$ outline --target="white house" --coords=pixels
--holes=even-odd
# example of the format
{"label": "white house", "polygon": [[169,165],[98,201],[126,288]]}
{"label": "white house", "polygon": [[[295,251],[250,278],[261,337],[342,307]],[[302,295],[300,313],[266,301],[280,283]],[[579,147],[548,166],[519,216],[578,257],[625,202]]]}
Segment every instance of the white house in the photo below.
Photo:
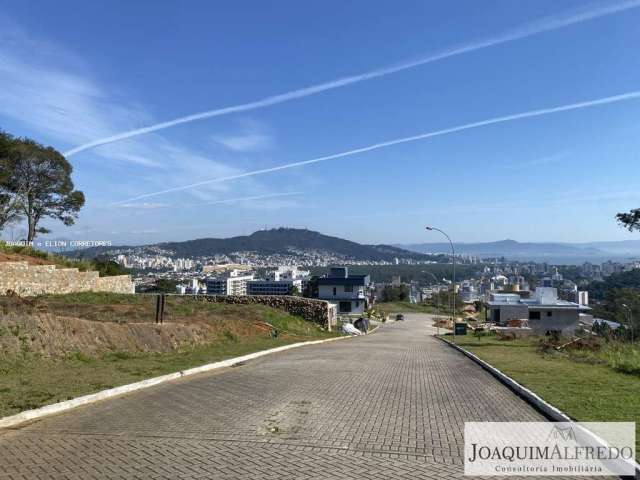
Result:
{"label": "white house", "polygon": [[521,298],[519,294],[496,293],[490,294],[490,299],[487,303],[487,312],[488,320],[501,325],[505,325],[511,320],[518,320],[527,319],[529,325],[536,333],[543,334],[555,331],[564,334],[573,334],[580,320],[580,315],[590,311],[589,307],[580,304],[558,299],[557,288],[547,287],[537,287],[532,298]]}
{"label": "white house", "polygon": [[370,284],[370,279],[368,275],[349,275],[347,267],[336,267],[330,269],[330,273],[323,277],[317,278],[318,294],[318,298],[337,305],[339,314],[349,314],[358,315],[363,313],[368,307],[368,302],[365,292],[365,288]]}

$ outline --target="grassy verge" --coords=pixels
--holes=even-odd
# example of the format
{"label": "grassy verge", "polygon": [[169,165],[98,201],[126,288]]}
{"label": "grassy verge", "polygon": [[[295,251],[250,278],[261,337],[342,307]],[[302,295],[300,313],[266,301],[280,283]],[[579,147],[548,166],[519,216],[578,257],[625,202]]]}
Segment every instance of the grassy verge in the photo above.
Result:
{"label": "grassy verge", "polygon": [[114,351],[94,358],[77,352],[64,359],[54,361],[41,358],[16,359],[12,361],[3,361],[0,367],[0,418],[31,409],[145,379],[229,358],[305,340],[300,338],[284,337],[274,339],[257,337],[248,339],[239,339],[229,338],[211,345],[197,347],[186,350],[167,353],[133,353]]}
{"label": "grassy verge", "polygon": [[[397,301],[399,302],[379,302],[374,305],[374,310],[381,312],[386,315],[389,315],[399,313],[416,313],[437,314],[441,316],[450,316],[451,311],[449,306],[442,306],[437,310],[434,306],[422,303],[414,303]],[[456,314],[459,318],[468,316],[470,316],[461,310],[457,310]]]}
{"label": "grassy verge", "polygon": [[[148,296],[83,293],[57,296],[45,296],[26,299],[0,296],[0,417],[113,387],[233,357],[302,341],[323,339],[337,336],[337,332],[326,332],[313,323],[263,305],[237,305],[200,302],[184,297],[168,298],[166,327],[154,326],[155,298]],[[176,326],[195,335],[169,349],[148,351],[160,331],[171,332]],[[73,316],[76,327],[65,330],[48,328],[37,320],[42,315],[54,323]],[[80,330],[98,331],[98,326],[111,333],[110,342],[95,343],[94,336]],[[55,348],[42,349],[42,344],[59,346]],[[127,324],[135,324],[135,328],[129,329]],[[137,343],[126,342],[134,337]]]}
{"label": "grassy verge", "polygon": [[435,308],[426,304],[403,302],[382,302],[380,303],[376,303],[373,308],[377,311],[382,313],[385,315],[389,315],[399,313],[424,313],[435,314]]}
{"label": "grassy verge", "polygon": [[[456,343],[489,363],[534,392],[548,402],[578,421],[629,421],[636,422],[636,451],[640,452],[640,375],[636,374],[624,373],[615,368],[615,364],[606,362],[601,358],[590,358],[596,354],[586,354],[575,352],[539,351],[539,339],[521,339],[513,341],[502,341],[493,336],[476,337],[471,335],[456,336]],[[603,357],[607,355],[608,347],[602,350]]]}
{"label": "grassy verge", "polygon": [[[86,320],[105,322],[146,323],[155,322],[156,297],[152,295],[103,293],[99,292],[82,292],[62,295],[45,295],[36,297],[22,298],[0,296],[0,313],[13,313],[19,315],[30,315],[42,313],[79,318]],[[213,324],[228,320],[239,321],[265,321],[273,324],[277,329],[307,335],[321,335],[322,331],[314,327],[312,323],[259,304],[242,305],[197,301],[187,296],[167,296],[164,321],[185,324],[202,322]]]}

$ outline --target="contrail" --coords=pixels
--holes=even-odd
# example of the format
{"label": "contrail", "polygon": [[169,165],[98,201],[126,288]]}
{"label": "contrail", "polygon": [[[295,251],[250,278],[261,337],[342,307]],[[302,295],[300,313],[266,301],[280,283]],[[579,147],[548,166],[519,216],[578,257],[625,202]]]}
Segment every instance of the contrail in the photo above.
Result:
{"label": "contrail", "polygon": [[[303,192],[284,192],[282,193],[275,193],[259,195],[244,197],[240,197],[225,199],[202,203],[192,204],[162,204],[152,205],[152,208],[169,208],[180,207],[180,208],[205,206],[221,204],[234,203],[244,201],[258,200],[279,197],[299,195],[303,195]],[[149,204],[141,203],[142,204],[118,202],[110,205],[120,205],[120,207],[135,208],[149,208]]]}
{"label": "contrail", "polygon": [[285,192],[281,193],[276,193],[259,195],[226,199],[203,203],[187,205],[186,206],[192,207],[213,205],[231,203],[256,200],[267,199],[272,198],[289,196],[302,195],[304,192]]}
{"label": "contrail", "polygon": [[196,113],[145,127],[131,130],[89,142],[64,152],[65,156],[69,157],[82,151],[98,146],[203,119],[258,109],[309,96],[364,81],[381,77],[466,53],[521,39],[538,34],[554,30],[634,8],[640,7],[640,0],[628,0],[620,3],[607,5],[597,8],[576,10],[560,15],[547,17],[527,24],[494,37],[489,37],[476,42],[458,45],[429,56],[385,67],[360,74],[341,78],[242,104]]}
{"label": "contrail", "polygon": [[206,180],[191,184],[142,195],[129,199],[117,202],[111,205],[116,205],[173,192],[184,190],[203,185],[228,181],[313,164],[367,152],[400,144],[407,143],[485,126],[556,113],[635,99],[640,98],[640,91],[634,91],[623,94],[559,106],[535,110],[498,117],[452,127],[374,144],[372,145],[346,151],[316,158],[238,174]]}

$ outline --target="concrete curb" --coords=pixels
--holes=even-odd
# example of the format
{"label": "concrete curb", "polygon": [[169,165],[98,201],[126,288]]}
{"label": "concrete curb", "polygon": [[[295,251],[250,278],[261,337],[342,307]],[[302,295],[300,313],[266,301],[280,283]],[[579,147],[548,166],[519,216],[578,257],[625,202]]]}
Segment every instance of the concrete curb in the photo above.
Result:
{"label": "concrete curb", "polygon": [[368,333],[364,336],[369,335],[377,331],[380,327],[380,325],[376,325],[374,328],[367,332]]}
{"label": "concrete curb", "polygon": [[436,337],[443,342],[471,359],[476,363],[486,370],[515,393],[524,399],[547,418],[557,422],[572,422],[575,421],[563,412],[547,402],[530,390],[526,388],[499,370],[470,352],[440,337]]}
{"label": "concrete curb", "polygon": [[[578,420],[573,419],[560,410],[544,400],[532,391],[523,386],[513,379],[477,356],[459,346],[448,341],[443,338],[435,336],[440,340],[469,358],[487,371],[530,405],[550,420],[557,422],[578,422]],[[640,478],[640,464],[634,461],[636,472],[636,478]]]}
{"label": "concrete curb", "polygon": [[14,427],[20,424],[47,416],[67,411],[75,408],[147,388],[192,375],[228,367],[264,356],[308,345],[315,345],[350,338],[350,336],[343,336],[328,339],[295,343],[253,353],[191,368],[186,370],[160,376],[86,395],[65,401],[22,412],[8,417],[0,418],[0,429]]}

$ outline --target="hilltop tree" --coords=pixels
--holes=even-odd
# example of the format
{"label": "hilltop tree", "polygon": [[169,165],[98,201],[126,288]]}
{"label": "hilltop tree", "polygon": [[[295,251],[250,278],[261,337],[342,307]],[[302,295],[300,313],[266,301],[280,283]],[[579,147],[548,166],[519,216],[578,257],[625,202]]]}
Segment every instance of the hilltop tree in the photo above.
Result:
{"label": "hilltop tree", "polygon": [[387,302],[408,301],[410,294],[409,287],[405,285],[395,286],[387,285],[389,286],[385,286],[382,292],[382,302]]}
{"label": "hilltop tree", "polygon": [[293,296],[301,296],[301,293],[296,285],[292,285],[289,289],[288,295]]}
{"label": "hilltop tree", "polygon": [[617,221],[625,228],[632,232],[636,230],[640,231],[640,208],[631,210],[627,213],[618,213],[616,216]]}
{"label": "hilltop tree", "polygon": [[20,207],[17,195],[8,188],[6,184],[9,177],[9,157],[10,151],[15,143],[15,139],[4,132],[0,131],[0,231],[7,225],[15,222],[20,219]]}
{"label": "hilltop tree", "polygon": [[26,218],[28,226],[27,240],[32,241],[38,233],[49,233],[47,229],[37,226],[45,218],[53,218],[59,220],[67,226],[73,225],[78,214],[85,201],[83,192],[74,190],[73,183],[71,179],[72,167],[62,154],[51,147],[46,147],[28,139],[21,139],[13,142],[3,163],[4,178],[2,184],[4,190],[15,196],[21,214]]}

